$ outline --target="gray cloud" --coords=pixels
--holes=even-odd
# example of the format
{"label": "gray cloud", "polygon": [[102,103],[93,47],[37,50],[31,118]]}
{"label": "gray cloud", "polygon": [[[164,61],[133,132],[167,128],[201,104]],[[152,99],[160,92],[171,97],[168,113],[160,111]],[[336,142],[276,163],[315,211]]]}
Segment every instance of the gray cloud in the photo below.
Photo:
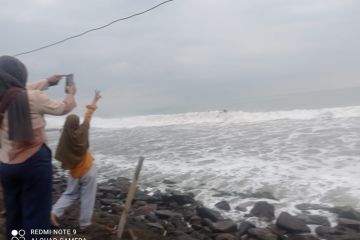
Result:
{"label": "gray cloud", "polygon": [[[29,67],[31,80],[57,73],[74,72],[79,90],[79,105],[84,105],[91,97],[93,89],[102,89],[104,97],[98,114],[105,116],[127,115],[215,109],[229,107],[236,108],[242,106],[236,104],[246,99],[255,99],[273,95],[359,86],[360,69],[356,66],[360,59],[359,37],[360,31],[358,27],[360,3],[355,0],[304,0],[300,1],[278,0],[256,0],[252,1],[238,0],[177,0],[143,16],[113,25],[108,28],[43,51],[20,57]],[[155,5],[160,1],[119,1],[115,0],[101,1],[20,0],[1,2],[0,26],[2,31],[0,54],[10,54],[38,47],[45,44],[108,22],[116,18],[129,15]],[[60,87],[49,92],[60,98],[64,89]]]}

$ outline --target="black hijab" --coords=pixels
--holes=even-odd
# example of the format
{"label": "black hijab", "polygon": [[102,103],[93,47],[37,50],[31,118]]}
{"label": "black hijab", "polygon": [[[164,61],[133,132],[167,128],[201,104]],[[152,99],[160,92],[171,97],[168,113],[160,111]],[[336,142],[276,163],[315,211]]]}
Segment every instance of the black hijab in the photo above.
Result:
{"label": "black hijab", "polygon": [[8,114],[9,138],[10,140],[20,142],[27,142],[33,140],[33,133],[30,115],[30,110],[28,98],[26,90],[27,74],[27,70],[24,64],[14,57],[8,56],[0,56],[0,128],[6,110]]}

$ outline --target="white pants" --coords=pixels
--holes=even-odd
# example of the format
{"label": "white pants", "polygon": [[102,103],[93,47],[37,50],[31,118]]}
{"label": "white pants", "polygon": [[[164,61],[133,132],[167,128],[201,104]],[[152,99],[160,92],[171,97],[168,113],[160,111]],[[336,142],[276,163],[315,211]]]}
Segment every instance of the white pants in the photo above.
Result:
{"label": "white pants", "polygon": [[57,217],[61,217],[64,213],[65,209],[74,203],[75,201],[80,200],[80,227],[90,226],[93,213],[96,195],[96,191],[97,187],[96,179],[97,169],[94,163],[91,168],[85,175],[78,179],[75,179],[69,176],[66,190],[61,196],[59,200],[53,205],[52,211]]}

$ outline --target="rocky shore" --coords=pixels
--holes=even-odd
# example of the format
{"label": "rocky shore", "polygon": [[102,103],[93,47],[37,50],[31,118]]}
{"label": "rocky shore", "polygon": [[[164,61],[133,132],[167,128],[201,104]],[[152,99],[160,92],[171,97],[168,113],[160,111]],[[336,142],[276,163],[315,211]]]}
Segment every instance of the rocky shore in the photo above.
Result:
{"label": "rocky shore", "polygon": [[[275,206],[266,201],[257,201],[241,221],[234,221],[221,215],[220,211],[211,209],[196,201],[192,195],[169,189],[164,192],[158,191],[152,194],[138,189],[130,212],[123,239],[136,240],[314,240],[318,239],[331,240],[360,240],[360,212],[348,207],[331,207],[314,204],[300,204],[296,206],[302,213],[294,216],[286,212],[281,213],[275,218]],[[76,230],[76,235],[56,236],[58,240],[62,237],[75,237],[88,240],[106,240],[116,239],[116,229],[130,183],[129,179],[119,177],[99,184],[93,221],[93,225],[86,230],[77,229],[78,223],[79,206],[75,205],[69,208],[63,218],[60,219],[62,229]],[[55,171],[53,192],[55,201],[66,187],[66,179],[61,171]],[[311,210],[319,210],[333,212],[337,217],[337,222],[335,226],[331,226],[329,220],[323,216],[311,214]],[[228,211],[231,207],[225,200],[213,206],[222,211]],[[0,216],[0,240],[3,239],[4,227],[4,217]],[[256,226],[253,221],[247,221],[251,218],[267,223],[266,225]],[[245,211],[239,207],[238,211]],[[0,198],[0,209],[2,202]]]}

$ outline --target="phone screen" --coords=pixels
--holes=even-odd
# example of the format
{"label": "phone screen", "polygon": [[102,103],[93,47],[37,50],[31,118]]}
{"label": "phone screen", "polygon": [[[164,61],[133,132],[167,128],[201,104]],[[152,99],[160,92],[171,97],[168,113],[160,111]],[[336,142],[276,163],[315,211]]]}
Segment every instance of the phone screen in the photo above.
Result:
{"label": "phone screen", "polygon": [[67,74],[69,75],[65,75],[66,81],[65,88],[65,92],[68,93],[67,88],[69,86],[73,85],[74,83],[74,75],[72,74]]}

